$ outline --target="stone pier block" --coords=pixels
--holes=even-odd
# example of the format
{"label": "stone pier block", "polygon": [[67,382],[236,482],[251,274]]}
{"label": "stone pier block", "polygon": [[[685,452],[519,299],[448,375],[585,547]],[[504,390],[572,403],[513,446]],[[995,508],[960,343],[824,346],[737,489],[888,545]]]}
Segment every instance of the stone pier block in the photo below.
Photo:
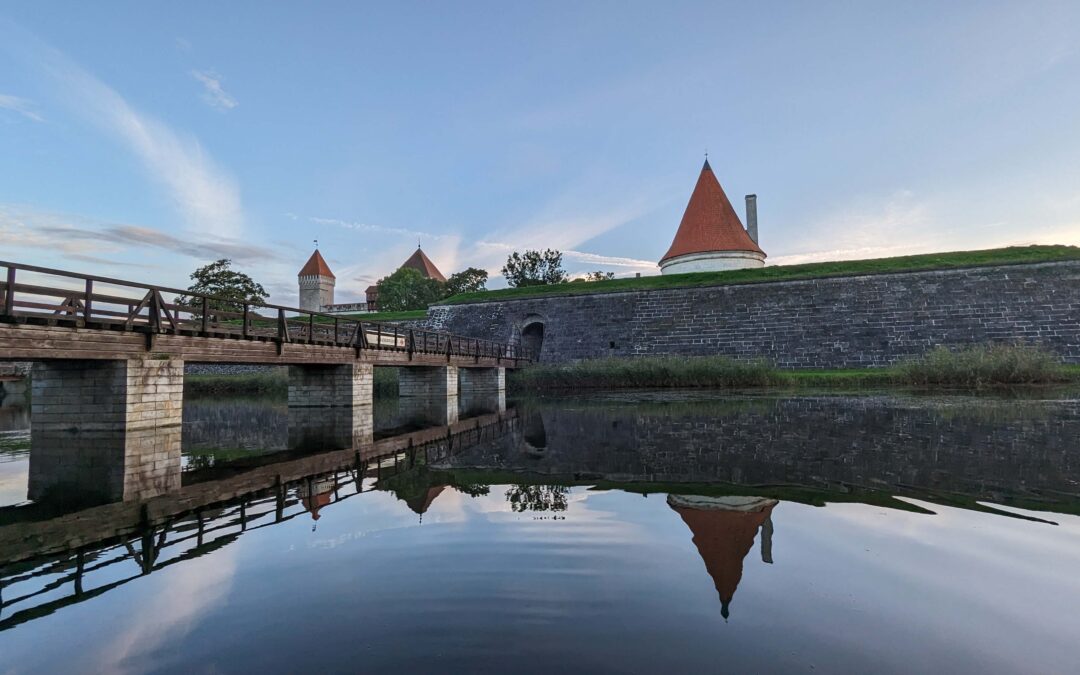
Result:
{"label": "stone pier block", "polygon": [[455,423],[458,419],[458,409],[459,369],[454,366],[413,366],[398,368],[399,394],[399,410],[404,418],[416,423],[428,425],[447,425]]}
{"label": "stone pier block", "polygon": [[310,450],[336,449],[366,445],[372,442],[374,426],[374,370],[371,364],[349,364],[341,365],[289,366],[289,447],[293,449]]}
{"label": "stone pier block", "polygon": [[31,412],[31,444],[28,497],[33,500],[56,499],[110,501],[148,498],[180,487],[180,462],[183,397],[183,361],[177,360],[133,359],[124,361],[63,360],[33,364]]}
{"label": "stone pier block", "polygon": [[460,394],[463,396],[468,395],[506,392],[506,369],[502,367],[495,368],[459,368]]}

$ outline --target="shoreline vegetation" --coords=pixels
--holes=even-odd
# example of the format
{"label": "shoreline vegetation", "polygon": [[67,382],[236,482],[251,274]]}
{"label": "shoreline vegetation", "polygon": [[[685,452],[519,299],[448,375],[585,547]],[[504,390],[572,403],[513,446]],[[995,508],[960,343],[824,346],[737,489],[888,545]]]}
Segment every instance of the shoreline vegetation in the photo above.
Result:
{"label": "shoreline vegetation", "polygon": [[899,387],[976,389],[1080,382],[1080,366],[1063,365],[1055,354],[1036,346],[991,344],[955,350],[939,347],[920,357],[910,359],[888,367],[858,369],[789,371],[777,369],[765,362],[738,362],[725,357],[649,357],[601,359],[564,364],[538,365],[509,373],[507,386],[518,391],[550,391],[592,389],[668,388],[836,388]]}
{"label": "shoreline vegetation", "polygon": [[888,274],[994,266],[1080,260],[1080,247],[1061,245],[1045,245],[927,254],[874,259],[768,266],[762,268],[685,274],[662,275],[517,287],[480,291],[452,296],[433,304],[446,305],[499,301],[546,296],[568,296],[631,291],[747,284],[882,274]]}
{"label": "shoreline vegetation", "polygon": [[[996,344],[975,346],[957,350],[938,347],[924,355],[889,367],[833,370],[780,370],[764,362],[740,362],[724,357],[649,357],[601,359],[563,364],[539,364],[520,370],[508,371],[507,387],[511,393],[554,392],[587,389],[744,389],[763,388],[786,389],[854,389],[896,387],[935,389],[974,389],[1080,383],[1080,366],[1065,365],[1051,352],[1033,346]],[[185,392],[196,395],[235,394],[286,395],[288,387],[287,370],[280,369],[273,372],[229,375],[190,375],[185,378]],[[394,368],[375,368],[375,390],[378,395],[394,396],[397,392],[397,374]]]}

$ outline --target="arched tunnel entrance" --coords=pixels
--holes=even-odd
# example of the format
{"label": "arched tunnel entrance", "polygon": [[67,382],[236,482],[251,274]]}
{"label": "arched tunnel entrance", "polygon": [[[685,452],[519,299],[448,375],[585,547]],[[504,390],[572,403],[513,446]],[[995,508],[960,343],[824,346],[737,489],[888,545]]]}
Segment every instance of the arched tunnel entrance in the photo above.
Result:
{"label": "arched tunnel entrance", "polygon": [[527,321],[523,327],[521,333],[521,343],[523,347],[531,352],[538,361],[540,357],[544,338],[544,323],[539,320],[533,319]]}

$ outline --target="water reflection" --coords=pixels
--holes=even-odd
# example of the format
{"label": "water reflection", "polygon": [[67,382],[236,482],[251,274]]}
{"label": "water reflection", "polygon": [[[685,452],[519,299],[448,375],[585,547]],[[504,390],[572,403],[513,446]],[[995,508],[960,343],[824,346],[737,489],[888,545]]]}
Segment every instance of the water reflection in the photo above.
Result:
{"label": "water reflection", "polygon": [[772,510],[779,502],[773,499],[754,497],[714,497],[672,494],[668,496],[667,503],[679,515],[692,533],[692,539],[720,596],[722,616],[726,619],[730,616],[730,605],[743,573],[743,560],[752,548],[759,529],[762,533],[761,558],[763,562],[772,564]]}
{"label": "water reflection", "polygon": [[[87,445],[87,466],[56,469],[52,485],[105,485],[114,501],[70,513],[46,512],[34,504],[0,508],[0,648],[60,669],[74,663],[75,647],[31,654],[20,646],[73,635],[84,605],[100,616],[133,598],[171,588],[177,569],[202,569],[208,560],[228,579],[228,597],[200,577],[190,580],[196,596],[220,597],[184,619],[196,632],[172,637],[175,670],[197,663],[223,671],[295,669],[301,648],[270,619],[310,601],[320,612],[300,612],[309,646],[341,657],[326,666],[339,671],[363,653],[366,667],[412,671],[521,668],[521,648],[538,669],[555,669],[570,649],[582,668],[603,660],[615,670],[707,670],[722,658],[737,671],[786,670],[811,664],[839,671],[945,668],[952,671],[1060,670],[1075,649],[1067,636],[1080,627],[1069,609],[1080,595],[1072,570],[1080,561],[1080,519],[1080,494],[1074,469],[1080,459],[1080,403],[1074,400],[1020,401],[831,396],[827,397],[631,399],[623,397],[521,402],[508,410],[463,417],[453,424],[410,429],[399,408],[376,410],[369,435],[356,433],[356,420],[312,415],[308,442],[296,443],[294,411],[270,401],[187,405],[180,450],[157,496],[136,495],[106,472],[119,447],[106,438]],[[238,621],[260,632],[259,641],[217,642]],[[124,670],[154,670],[158,653],[148,648]],[[786,648],[778,653],[764,634],[784,634]],[[153,620],[180,620],[160,602]],[[1007,608],[996,601],[1001,586],[1011,588]]]}

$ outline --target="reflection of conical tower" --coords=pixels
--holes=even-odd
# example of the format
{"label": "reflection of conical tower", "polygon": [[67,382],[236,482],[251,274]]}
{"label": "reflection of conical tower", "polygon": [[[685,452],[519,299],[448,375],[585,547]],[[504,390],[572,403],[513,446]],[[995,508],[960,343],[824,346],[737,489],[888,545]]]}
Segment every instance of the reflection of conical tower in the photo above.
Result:
{"label": "reflection of conical tower", "polygon": [[331,503],[332,494],[334,489],[334,479],[309,479],[300,485],[297,491],[301,504],[311,515],[313,521],[317,521],[320,517],[319,510],[323,507]]}
{"label": "reflection of conical tower", "polygon": [[433,502],[442,492],[446,486],[434,486],[429,488],[418,496],[405,501],[410,509],[421,516],[428,510]]}
{"label": "reflection of conical tower", "polygon": [[771,511],[778,502],[772,499],[756,497],[715,497],[668,495],[668,503],[681,517],[692,533],[693,541],[720,596],[723,618],[728,619],[730,603],[741,579],[743,568],[743,560],[752,548],[758,528],[763,526],[762,555],[765,562],[771,562]]}

